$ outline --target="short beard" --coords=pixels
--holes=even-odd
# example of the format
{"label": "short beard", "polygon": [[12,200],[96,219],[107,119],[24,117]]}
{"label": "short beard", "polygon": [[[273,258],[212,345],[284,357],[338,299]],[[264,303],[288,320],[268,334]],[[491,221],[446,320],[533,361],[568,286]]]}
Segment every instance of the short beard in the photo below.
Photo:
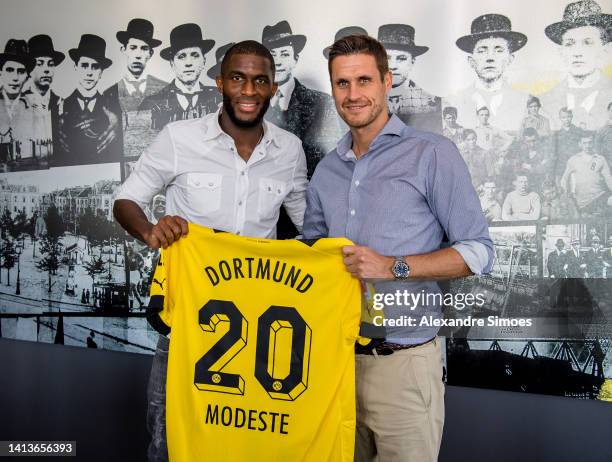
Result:
{"label": "short beard", "polygon": [[263,103],[259,111],[256,116],[253,120],[242,120],[237,117],[228,95],[223,94],[223,109],[227,114],[233,124],[241,128],[252,128],[257,126],[261,123],[268,108],[270,104],[270,99],[272,98],[267,98]]}
{"label": "short beard", "polygon": [[364,122],[357,125],[351,125],[348,120],[343,117],[340,112],[341,117],[344,121],[350,128],[357,129],[363,128],[368,126],[375,121],[380,114],[384,110],[388,108],[381,106],[373,106],[371,116]]}

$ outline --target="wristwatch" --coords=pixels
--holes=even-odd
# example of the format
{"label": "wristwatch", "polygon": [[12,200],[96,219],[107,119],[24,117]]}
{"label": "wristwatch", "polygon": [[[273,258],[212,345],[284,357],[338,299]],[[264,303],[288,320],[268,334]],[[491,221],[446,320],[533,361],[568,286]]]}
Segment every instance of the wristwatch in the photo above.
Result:
{"label": "wristwatch", "polygon": [[393,275],[395,280],[399,280],[403,281],[408,279],[410,274],[410,266],[404,261],[404,257],[395,257],[395,261],[391,269]]}

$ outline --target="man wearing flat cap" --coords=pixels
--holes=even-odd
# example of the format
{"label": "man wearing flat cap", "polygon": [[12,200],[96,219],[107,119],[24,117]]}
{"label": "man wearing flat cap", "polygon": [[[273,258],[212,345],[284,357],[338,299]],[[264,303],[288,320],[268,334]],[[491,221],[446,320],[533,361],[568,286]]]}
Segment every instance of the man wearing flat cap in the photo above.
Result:
{"label": "man wearing flat cap", "polygon": [[598,130],[607,122],[607,106],[612,100],[612,79],[603,74],[601,69],[609,63],[609,57],[606,53],[612,34],[612,15],[603,13],[599,4],[592,0],[583,0],[566,5],[562,21],[553,23],[545,28],[545,35],[558,46],[561,57],[567,70],[567,75],[559,85],[541,96],[542,108],[552,120],[555,128],[561,126],[558,116],[561,108],[566,107],[573,111],[574,123],[579,127],[586,130]]}
{"label": "man wearing flat cap", "polygon": [[119,107],[98,91],[98,84],[103,73],[113,62],[105,56],[106,46],[105,40],[98,36],[84,33],[81,37],[78,47],[69,50],[69,55],[73,62],[78,81],[76,90],[60,104],[58,111],[58,136],[53,138],[54,146],[53,166],[60,166],[114,162],[119,160],[122,155],[121,115]]}
{"label": "man wearing flat cap", "polygon": [[53,81],[56,67],[60,65],[65,58],[65,54],[54,49],[52,39],[48,35],[40,34],[28,39],[28,49],[29,55],[35,62],[25,94],[33,114],[33,129],[32,138],[34,142],[35,156],[39,158],[45,158],[53,153],[52,137],[57,133],[57,112],[61,99],[51,88]]}
{"label": "man wearing flat cap", "polygon": [[156,94],[144,99],[140,109],[151,109],[151,115],[152,129],[161,130],[168,122],[198,118],[216,111],[221,100],[221,96],[216,87],[203,85],[199,80],[206,63],[205,55],[214,47],[215,41],[210,39],[204,39],[199,25],[192,23],[176,26],[170,33],[170,46],[161,50],[160,56],[169,62],[175,77],[172,82],[163,88]]}
{"label": "man wearing flat cap", "polygon": [[523,48],[528,39],[524,34],[512,30],[510,18],[499,14],[486,14],[473,19],[471,26],[471,33],[458,39],[455,44],[468,55],[468,62],[476,74],[476,78],[473,84],[444,101],[443,105],[458,108],[458,123],[467,128],[474,128],[478,123],[476,110],[486,106],[490,112],[490,121],[492,125],[508,132],[516,133],[520,128],[527,104],[528,94],[512,88],[504,77],[504,73],[513,60],[515,52]]}
{"label": "man wearing flat cap", "polygon": [[378,34],[378,39],[386,49],[389,61],[389,67],[393,76],[392,87],[388,94],[390,112],[398,115],[401,120],[408,125],[420,129],[441,133],[442,128],[441,99],[428,93],[416,84],[411,78],[411,73],[417,57],[427,52],[429,48],[425,46],[415,45],[415,30],[412,26],[403,24],[386,24],[379,27]]}
{"label": "man wearing flat cap", "polygon": [[32,151],[30,141],[33,125],[32,112],[23,90],[24,84],[29,75],[34,67],[34,60],[28,55],[26,40],[9,39],[5,47],[4,53],[0,53],[0,167],[5,170],[13,170],[22,159],[32,158]]}

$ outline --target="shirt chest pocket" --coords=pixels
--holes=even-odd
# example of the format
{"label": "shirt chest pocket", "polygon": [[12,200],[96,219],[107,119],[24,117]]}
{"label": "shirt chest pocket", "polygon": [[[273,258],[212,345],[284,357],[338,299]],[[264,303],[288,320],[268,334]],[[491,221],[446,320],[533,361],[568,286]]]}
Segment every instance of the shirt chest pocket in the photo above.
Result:
{"label": "shirt chest pocket", "polygon": [[271,219],[275,216],[287,194],[288,187],[286,183],[279,180],[268,178],[261,178],[259,182],[258,193],[258,214],[261,219]]}
{"label": "shirt chest pocket", "polygon": [[205,173],[191,173],[187,175],[187,193],[189,204],[194,211],[201,214],[214,212],[218,210],[221,204],[222,182],[223,177],[221,174]]}

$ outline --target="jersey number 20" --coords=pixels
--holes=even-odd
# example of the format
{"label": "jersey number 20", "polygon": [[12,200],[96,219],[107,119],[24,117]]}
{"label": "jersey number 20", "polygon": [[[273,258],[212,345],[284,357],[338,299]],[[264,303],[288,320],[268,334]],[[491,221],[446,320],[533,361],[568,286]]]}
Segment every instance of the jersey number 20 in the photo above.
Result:
{"label": "jersey number 20", "polygon": [[[254,376],[272,399],[294,400],[307,389],[308,383],[309,361],[311,342],[311,330],[295,308],[272,305],[258,319],[255,366]],[[220,323],[229,323],[228,331],[196,362],[194,381],[196,387],[201,390],[235,394],[245,394],[245,382],[241,375],[221,371],[246,346],[248,339],[248,322],[232,301],[211,299],[199,311],[199,325],[206,332],[215,332]],[[287,356],[287,352],[283,355],[280,346],[290,337],[289,370],[281,364],[281,356]]]}

